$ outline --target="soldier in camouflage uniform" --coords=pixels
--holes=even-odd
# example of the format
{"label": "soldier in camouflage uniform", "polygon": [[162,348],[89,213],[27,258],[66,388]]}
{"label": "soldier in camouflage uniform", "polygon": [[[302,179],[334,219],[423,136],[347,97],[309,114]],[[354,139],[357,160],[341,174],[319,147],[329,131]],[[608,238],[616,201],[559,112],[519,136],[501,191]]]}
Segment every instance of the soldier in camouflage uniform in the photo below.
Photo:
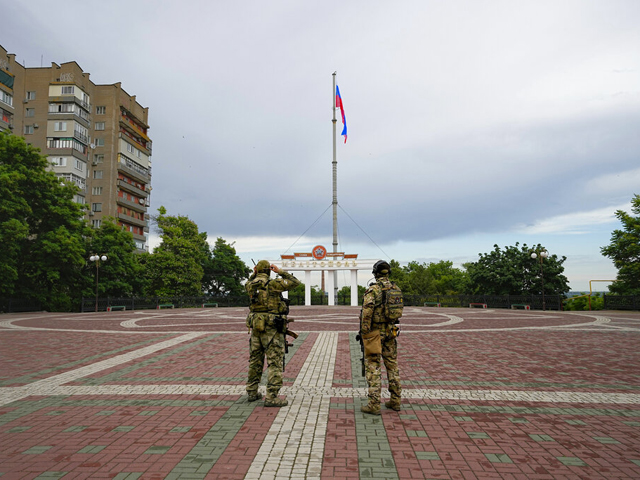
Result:
{"label": "soldier in camouflage uniform", "polygon": [[[285,349],[285,335],[277,329],[275,320],[279,317],[285,317],[288,312],[288,306],[283,300],[281,293],[292,289],[302,283],[292,275],[265,260],[260,260],[256,266],[245,287],[251,299],[250,304],[250,312],[246,320],[247,327],[251,329],[249,369],[246,389],[250,403],[263,397],[258,388],[264,369],[264,359],[266,354],[268,369],[268,375],[267,394],[265,400],[265,407],[280,407],[288,405],[287,400],[278,398],[278,394],[283,384],[283,365]],[[274,279],[270,279],[271,270],[280,276]]]}
{"label": "soldier in camouflage uniform", "polygon": [[390,400],[385,402],[385,406],[396,411],[400,411],[401,389],[397,358],[397,341],[398,327],[393,323],[385,321],[382,302],[382,285],[387,286],[390,282],[388,276],[391,270],[388,263],[381,260],[374,265],[373,272],[376,282],[367,289],[364,295],[361,313],[361,336],[375,330],[379,330],[382,344],[382,354],[372,355],[365,355],[366,380],[369,386],[368,391],[369,404],[360,408],[362,412],[375,415],[380,415],[381,389],[381,356],[385,365],[389,384]]}

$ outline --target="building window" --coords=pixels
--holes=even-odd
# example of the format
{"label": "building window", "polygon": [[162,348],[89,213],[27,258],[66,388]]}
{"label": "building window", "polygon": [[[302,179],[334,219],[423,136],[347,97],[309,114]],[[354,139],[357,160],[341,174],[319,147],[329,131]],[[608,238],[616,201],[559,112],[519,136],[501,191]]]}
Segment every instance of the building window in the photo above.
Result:
{"label": "building window", "polygon": [[66,133],[67,127],[67,123],[65,122],[54,122],[54,131],[58,132],[63,131],[65,131]]}
{"label": "building window", "polygon": [[96,109],[96,114],[101,115],[107,114],[106,113],[106,106],[97,106]]}
{"label": "building window", "polygon": [[55,175],[63,181],[71,182],[78,186],[82,191],[86,191],[86,183],[85,179],[77,175],[70,173],[61,173]]}
{"label": "building window", "polygon": [[102,179],[103,177],[103,171],[101,170],[94,170],[93,173],[93,178],[96,179]]}
{"label": "building window", "polygon": [[2,101],[2,103],[5,103],[10,106],[13,106],[13,97],[3,90],[0,90],[0,101]]}
{"label": "building window", "polygon": [[70,94],[74,94],[74,86],[62,86],[62,94],[65,95]]}
{"label": "building window", "polygon": [[104,146],[104,138],[96,138],[94,139],[95,145],[96,147],[103,146]]}
{"label": "building window", "polygon": [[26,100],[35,100],[36,98],[36,92],[34,91],[27,91],[26,94]]}
{"label": "building window", "polygon": [[105,130],[105,122],[96,122],[95,125],[95,130]]}
{"label": "building window", "polygon": [[24,134],[33,134],[34,132],[34,126],[32,125],[25,125],[24,130]]}
{"label": "building window", "polygon": [[49,113],[73,113],[75,105],[73,104],[60,104],[52,103],[50,104],[49,105]]}
{"label": "building window", "polygon": [[92,204],[91,208],[93,212],[101,212],[102,210],[102,203],[92,203]]}
{"label": "building window", "polygon": [[49,157],[50,162],[55,166],[58,167],[62,167],[66,166],[67,161],[66,157]]}
{"label": "building window", "polygon": [[33,108],[26,108],[25,115],[25,117],[34,117],[35,115],[35,109]]}
{"label": "building window", "polygon": [[75,168],[80,171],[84,171],[85,169],[85,162],[82,161],[78,159],[75,159]]}
{"label": "building window", "polygon": [[94,154],[93,159],[93,164],[95,165],[100,164],[104,162],[104,154]]}
{"label": "building window", "polygon": [[139,150],[133,146],[131,144],[127,143],[127,150],[128,152],[133,154],[139,158],[141,157],[141,153],[140,150]]}
{"label": "building window", "polygon": [[102,188],[104,187],[92,187],[92,195],[102,195]]}
{"label": "building window", "polygon": [[0,91],[0,101],[10,106],[14,105],[13,104],[12,97],[13,96],[1,90]]}
{"label": "building window", "polygon": [[86,146],[76,140],[72,138],[47,138],[47,148],[51,149],[66,148],[72,148],[86,155]]}
{"label": "building window", "polygon": [[95,228],[100,228],[101,224],[101,220],[92,220],[92,226]]}

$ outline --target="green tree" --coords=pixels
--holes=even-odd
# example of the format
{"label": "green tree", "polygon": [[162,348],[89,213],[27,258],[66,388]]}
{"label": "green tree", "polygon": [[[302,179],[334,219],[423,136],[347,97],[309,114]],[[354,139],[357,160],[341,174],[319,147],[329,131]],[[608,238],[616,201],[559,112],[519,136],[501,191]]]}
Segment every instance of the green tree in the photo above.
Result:
{"label": "green tree", "polygon": [[468,280],[468,276],[466,272],[460,269],[454,268],[452,262],[443,260],[436,263],[419,263],[414,261],[410,262],[404,267],[399,268],[399,264],[393,260],[390,264],[392,267],[392,273],[390,277],[402,290],[405,295],[447,295],[463,293],[466,287]]}
{"label": "green tree", "polygon": [[622,210],[615,211],[615,215],[621,222],[623,226],[622,230],[617,229],[612,232],[610,245],[601,248],[601,253],[612,260],[618,270],[617,281],[610,286],[608,290],[614,293],[624,295],[640,295],[640,195],[635,194],[631,201],[633,216]]}
{"label": "green tree", "polygon": [[[346,304],[350,305],[351,291],[351,286],[343,286],[338,292],[338,298],[336,299],[336,303],[340,299],[346,299]],[[358,297],[358,303],[361,304],[367,287],[361,285],[357,285],[358,294],[357,299]]]}
{"label": "green tree", "polygon": [[[105,262],[100,262],[99,271],[98,296],[123,297],[138,296],[143,294],[145,283],[144,269],[140,261],[141,256],[137,251],[133,235],[116,224],[114,218],[104,218],[100,228],[93,231],[91,236],[87,237],[87,256],[94,254],[106,254],[109,259]],[[96,266],[92,261],[87,263],[87,276],[90,280],[84,291],[85,296],[95,296],[95,282]]]}
{"label": "green tree", "polygon": [[184,215],[172,216],[168,215],[165,207],[161,206],[158,210],[159,214],[154,219],[156,223],[162,240],[160,244],[144,262],[146,267],[146,274],[149,284],[148,294],[159,296],[198,296],[202,294],[202,282],[204,271],[203,266],[206,260],[206,253],[208,249],[206,233],[199,233],[197,224]]}
{"label": "green tree", "polygon": [[442,260],[436,263],[431,263],[426,267],[433,279],[433,286],[436,294],[443,295],[450,295],[463,293],[468,282],[468,274],[463,270],[453,267],[453,262]]}
{"label": "green tree", "polygon": [[525,243],[520,248],[518,241],[515,246],[508,246],[502,251],[498,245],[494,245],[494,250],[487,254],[479,254],[479,261],[465,264],[469,279],[471,293],[501,295],[541,294],[543,281],[545,294],[565,294],[570,290],[567,277],[563,274],[564,270],[563,264],[567,257],[552,255],[543,260],[542,269],[538,259],[531,259],[531,252],[545,250],[540,244],[530,249]]}
{"label": "green tree", "polygon": [[[304,305],[305,297],[305,283],[300,283],[300,284],[288,292],[288,298],[292,300],[292,305]],[[310,288],[312,303],[316,304],[321,302],[320,298],[321,299],[325,298],[324,292],[316,285],[312,285]]]}
{"label": "green tree", "polygon": [[393,259],[389,263],[391,268],[391,272],[388,278],[395,283],[403,292],[409,289],[408,281],[406,271],[401,267],[399,262]]}
{"label": "green tree", "polygon": [[83,269],[86,263],[84,238],[90,230],[83,218],[83,207],[72,200],[79,189],[75,185],[63,184],[55,174],[47,170],[49,165],[46,157],[41,155],[38,149],[26,144],[24,139],[5,132],[0,132],[0,246],[2,250],[0,257],[0,296],[11,296],[36,299],[46,308],[53,310],[70,310],[80,297],[83,280]]}
{"label": "green tree", "polygon": [[426,263],[419,263],[415,261],[410,261],[403,269],[406,275],[407,285],[404,289],[399,285],[405,295],[423,295],[436,294],[434,279]]}
{"label": "green tree", "polygon": [[218,237],[210,255],[205,260],[204,267],[203,288],[204,292],[216,296],[239,296],[247,294],[242,282],[249,277],[251,270],[238,256],[235,249],[232,244],[228,244],[225,240]]}

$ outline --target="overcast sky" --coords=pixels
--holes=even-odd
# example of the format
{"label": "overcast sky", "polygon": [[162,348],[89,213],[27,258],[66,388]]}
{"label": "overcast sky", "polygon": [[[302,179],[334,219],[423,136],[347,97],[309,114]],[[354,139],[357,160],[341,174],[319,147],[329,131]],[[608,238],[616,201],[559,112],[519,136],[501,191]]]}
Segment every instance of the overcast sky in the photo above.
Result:
{"label": "overcast sky", "polygon": [[573,290],[589,290],[589,280],[616,278],[616,268],[599,252],[620,225],[613,212],[628,208],[632,197],[640,192],[640,4],[637,0],[333,1],[169,1],[111,0],[107,2],[68,0],[63,4],[42,0],[19,2],[1,0],[0,43],[28,68],[75,60],[96,84],[119,83],[149,111],[150,136],[153,141],[152,214],[163,204],[170,214],[189,215],[212,240],[221,237],[233,244],[245,262],[311,249],[317,243],[332,249],[332,73],[336,71],[350,133],[346,145],[340,139],[341,123],[338,119],[338,196],[339,250],[365,257],[425,262],[451,260],[457,266],[493,249],[493,245],[542,244],[553,254],[567,257],[564,268]]}

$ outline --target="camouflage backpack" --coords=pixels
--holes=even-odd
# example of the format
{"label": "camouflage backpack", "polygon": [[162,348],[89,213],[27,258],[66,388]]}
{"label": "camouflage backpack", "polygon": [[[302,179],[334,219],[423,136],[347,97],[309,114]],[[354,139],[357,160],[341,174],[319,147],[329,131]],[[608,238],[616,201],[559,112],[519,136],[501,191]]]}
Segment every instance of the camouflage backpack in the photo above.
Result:
{"label": "camouflage backpack", "polygon": [[283,297],[282,293],[271,292],[270,295],[268,285],[271,280],[269,279],[265,282],[260,280],[254,281],[251,287],[252,292],[250,299],[250,311],[259,313],[268,312],[272,314],[285,315],[289,314],[289,300],[284,298]]}
{"label": "camouflage backpack", "polygon": [[388,282],[387,284],[381,283],[382,291],[382,299],[383,315],[386,321],[390,323],[397,323],[402,316],[403,312],[403,299],[402,292],[396,284],[392,282]]}
{"label": "camouflage backpack", "polygon": [[268,284],[270,280],[264,282],[260,280],[256,280],[252,282],[251,289],[252,290],[250,298],[250,312],[268,312],[269,308],[268,299]]}

